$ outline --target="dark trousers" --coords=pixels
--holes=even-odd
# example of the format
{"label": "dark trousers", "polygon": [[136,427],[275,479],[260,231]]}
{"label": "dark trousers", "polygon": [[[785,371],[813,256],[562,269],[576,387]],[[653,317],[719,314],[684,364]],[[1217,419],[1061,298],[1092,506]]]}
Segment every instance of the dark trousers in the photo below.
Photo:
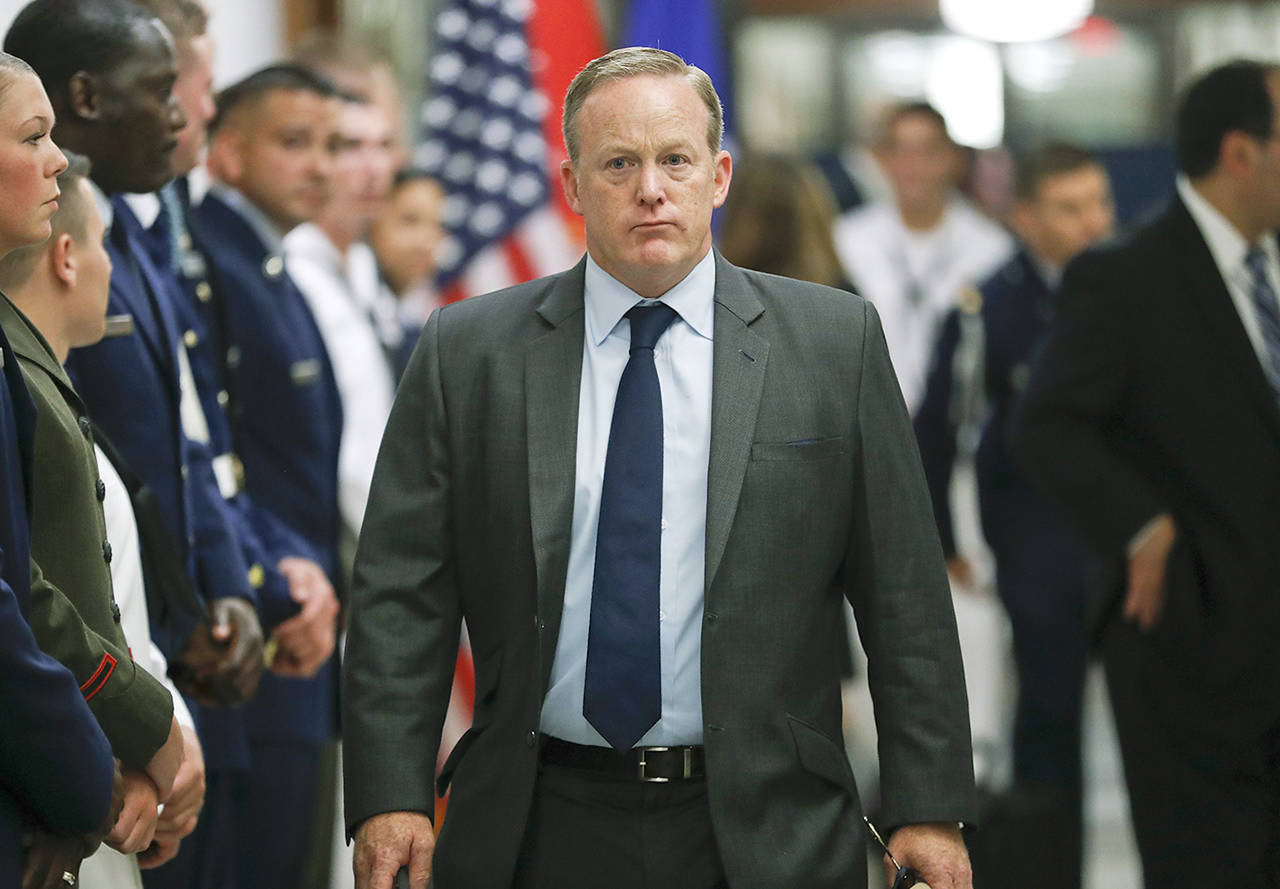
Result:
{"label": "dark trousers", "polygon": [[249,772],[240,770],[207,771],[205,801],[196,829],[182,841],[178,854],[174,859],[157,869],[143,871],[143,882],[148,889],[239,889],[239,831],[237,824],[248,798]]}
{"label": "dark trousers", "polygon": [[1280,718],[1240,714],[1226,695],[1207,690],[1195,677],[1206,665],[1196,663],[1192,645],[1169,644],[1172,627],[1158,627],[1149,635],[1117,617],[1104,637],[1107,677],[1125,771],[1137,843],[1142,860],[1145,885],[1162,889],[1205,889],[1209,887],[1280,887]]}
{"label": "dark trousers", "polygon": [[307,862],[314,836],[321,747],[313,744],[284,742],[276,743],[252,742],[251,747],[252,762],[248,794],[241,818],[238,853],[241,889],[315,889],[305,885]]}
{"label": "dark trousers", "polygon": [[541,769],[523,845],[517,861],[515,889],[727,889],[711,826],[705,780],[658,783],[633,782],[557,766],[545,766]]}

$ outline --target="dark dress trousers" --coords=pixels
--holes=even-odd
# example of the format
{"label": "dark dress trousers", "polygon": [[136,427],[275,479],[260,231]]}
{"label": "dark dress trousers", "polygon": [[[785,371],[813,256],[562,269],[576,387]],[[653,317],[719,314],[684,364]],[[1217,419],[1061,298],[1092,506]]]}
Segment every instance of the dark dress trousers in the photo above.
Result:
{"label": "dark dress trousers", "polygon": [[[1280,626],[1280,408],[1206,243],[1182,201],[1120,244],[1086,254],[1067,268],[1055,322],[1020,409],[1014,445],[1029,474],[1062,507],[1114,572],[1090,609],[1101,620],[1107,669],[1146,884],[1159,887],[1280,886],[1280,679],[1272,655]],[[1153,631],[1143,633],[1116,613],[1126,582],[1127,547],[1149,520],[1166,511],[1173,516],[1179,535],[1166,567],[1164,611]]]}
{"label": "dark dress trousers", "polygon": [[116,754],[127,767],[142,770],[168,737],[173,713],[171,694],[162,684],[134,662],[120,623],[120,611],[114,600],[109,564],[112,559],[101,501],[104,493],[93,448],[92,429],[83,404],[44,338],[6,297],[0,297],[0,320],[21,363],[37,412],[32,468],[31,552],[43,573],[43,581],[33,586],[31,626],[44,649],[73,671]]}
{"label": "dark dress trousers", "polygon": [[0,701],[4,701],[0,730],[0,886],[20,886],[25,859],[21,833],[35,824],[56,833],[77,834],[97,829],[107,818],[112,789],[113,760],[110,745],[83,698],[73,674],[39,648],[27,622],[33,573],[29,557],[28,514],[36,413],[19,368],[19,362],[0,327]]}
{"label": "dark dress trousers", "polygon": [[[717,256],[704,614],[701,645],[707,808],[727,880],[735,889],[861,887],[866,875],[858,795],[841,739],[839,626],[843,591],[853,605],[869,660],[880,735],[884,824],[966,820],[973,817],[972,762],[963,679],[950,596],[914,440],[874,309],[848,293],[738,269]],[[445,307],[429,320],[397,396],[380,455],[355,570],[343,697],[348,831],[373,814],[396,810],[432,811],[432,779],[462,618],[467,624],[476,665],[475,719],[440,776],[454,788],[433,864],[439,889],[510,887],[538,781],[540,713],[559,631],[569,551],[584,324],[584,261],[569,272]]]}

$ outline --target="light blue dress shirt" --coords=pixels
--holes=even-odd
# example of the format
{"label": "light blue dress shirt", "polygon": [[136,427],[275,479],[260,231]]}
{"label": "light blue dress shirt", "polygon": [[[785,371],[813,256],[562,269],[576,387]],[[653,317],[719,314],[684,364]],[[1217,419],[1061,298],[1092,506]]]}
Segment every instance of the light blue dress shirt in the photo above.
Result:
{"label": "light blue dress shirt", "polygon": [[[655,349],[655,363],[662,395],[664,446],[660,603],[662,717],[640,740],[638,746],[671,746],[703,743],[700,660],[704,591],[705,535],[711,415],[715,262],[710,251],[688,276],[659,299],[681,316],[660,336]],[[624,313],[646,301],[605,272],[588,255],[585,279],[585,329],[582,378],[580,387],[572,535],[560,632],[541,718],[542,732],[578,744],[609,746],[583,715],[583,694],[600,500],[609,432],[618,383],[629,357],[630,325]]]}

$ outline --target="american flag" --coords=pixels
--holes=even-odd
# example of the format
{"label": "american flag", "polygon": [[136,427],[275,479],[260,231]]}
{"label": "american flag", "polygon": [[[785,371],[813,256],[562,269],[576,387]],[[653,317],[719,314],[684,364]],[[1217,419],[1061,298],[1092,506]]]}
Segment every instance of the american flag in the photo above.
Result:
{"label": "american flag", "polygon": [[[583,246],[580,221],[567,209],[559,183],[559,164],[565,153],[558,133],[563,95],[574,74],[605,49],[590,0],[444,0],[437,14],[432,56],[428,68],[427,97],[421,112],[422,139],[415,149],[415,162],[441,181],[447,196],[442,218],[447,237],[437,257],[440,283],[450,301],[565,270],[581,257]],[[440,750],[440,764],[470,724],[474,699],[474,669],[464,633]]]}
{"label": "american flag", "polygon": [[[596,31],[595,21],[584,0],[567,0],[577,10],[577,20],[563,18],[566,0],[444,0],[436,19],[434,47],[428,70],[427,98],[422,110],[422,140],[415,150],[415,162],[442,181],[447,195],[442,217],[447,236],[437,257],[439,279],[448,300],[488,291],[567,269],[582,255],[580,235],[564,216],[557,169],[562,152],[556,136],[563,89],[568,83],[548,83],[546,73],[565,69],[563,46],[540,46],[530,38],[546,32],[538,24],[554,13],[558,30]],[[572,59],[574,72],[596,53]]]}

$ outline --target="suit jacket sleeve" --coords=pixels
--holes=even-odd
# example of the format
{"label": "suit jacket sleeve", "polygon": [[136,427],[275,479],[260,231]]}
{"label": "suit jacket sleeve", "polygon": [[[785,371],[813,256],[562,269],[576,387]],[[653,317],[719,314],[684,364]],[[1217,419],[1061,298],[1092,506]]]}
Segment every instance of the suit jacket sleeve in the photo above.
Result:
{"label": "suit jacket sleeve", "polygon": [[454,572],[450,441],[441,374],[440,313],[430,318],[397,394],[380,450],[355,565],[342,688],[346,818],[349,833],[370,815],[399,810],[434,812],[433,779],[441,731],[449,697],[459,639],[461,607]]}
{"label": "suit jacket sleeve", "polygon": [[32,562],[31,626],[41,647],[70,670],[117,757],[129,768],[143,770],[168,737],[173,713],[172,697],[160,682],[135,664],[128,650],[98,634],[87,625],[74,605],[59,588],[45,580],[37,565]]}
{"label": "suit jacket sleeve", "polygon": [[974,778],[966,691],[953,607],[910,420],[895,378],[877,314],[867,303],[858,406],[858,431],[853,516],[847,559],[846,586],[868,660],[868,675],[878,729],[884,827],[890,828],[910,823],[972,821],[975,815]]}
{"label": "suit jacket sleeve", "polygon": [[1128,298],[1127,277],[1112,254],[1088,254],[1069,266],[1063,281],[1055,320],[1015,416],[1012,446],[1028,477],[1058,504],[1103,553],[1123,554],[1131,538],[1152,518],[1169,508],[1107,435],[1106,428],[1125,411],[1130,382],[1129,345],[1143,334],[1128,321],[1133,309]]}
{"label": "suit jacket sleeve", "polygon": [[0,700],[4,700],[4,718],[0,720],[0,783],[15,792],[48,829],[67,834],[83,834],[99,827],[107,817],[111,797],[114,765],[111,748],[66,668],[41,651],[19,608],[14,591],[0,578]]}

